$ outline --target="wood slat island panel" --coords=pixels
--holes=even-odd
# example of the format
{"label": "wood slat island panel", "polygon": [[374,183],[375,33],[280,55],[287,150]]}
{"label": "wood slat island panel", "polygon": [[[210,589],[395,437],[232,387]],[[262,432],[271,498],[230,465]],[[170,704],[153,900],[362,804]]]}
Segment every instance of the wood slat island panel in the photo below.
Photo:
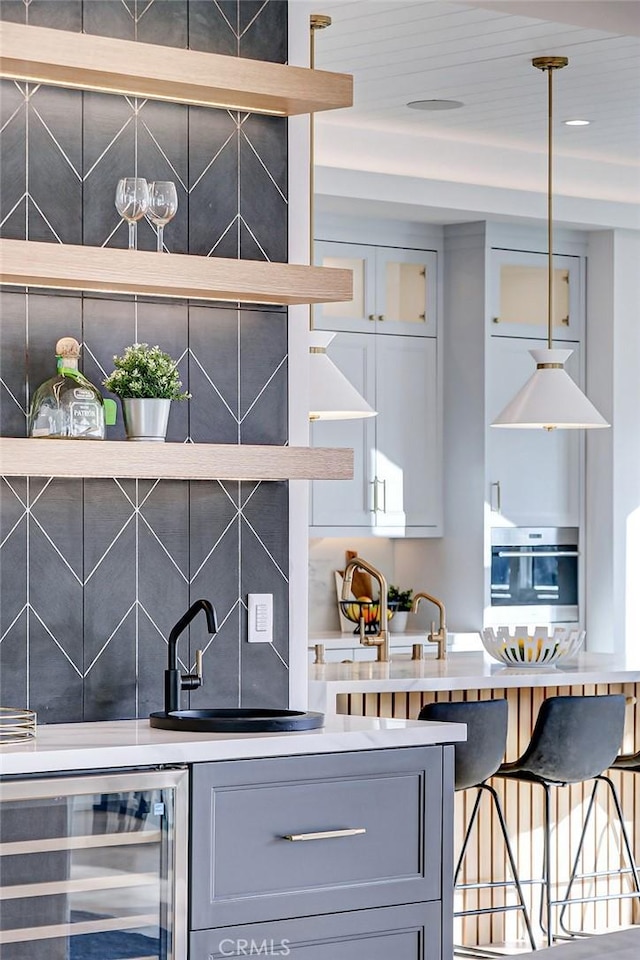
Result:
{"label": "wood slat island panel", "polygon": [[353,451],[349,449],[315,448],[265,445],[195,444],[85,440],[0,438],[0,476],[179,479],[186,480],[272,480],[307,479],[350,479],[353,475]]}
{"label": "wood slat island panel", "polygon": [[352,274],[347,270],[275,262],[231,259],[180,254],[162,254],[156,252],[19,240],[0,239],[0,284],[110,293],[283,305],[346,301],[352,298]]}
{"label": "wood slat island panel", "polygon": [[0,23],[0,75],[7,78],[66,87],[238,110],[288,116],[351,106],[353,101],[353,80],[349,75],[236,57],[7,22]]}
{"label": "wood slat island panel", "polygon": [[[630,753],[640,749],[640,682],[579,684],[563,683],[559,680],[546,686],[420,691],[401,691],[392,693],[393,718],[415,719],[423,705],[433,702],[505,698],[510,708],[506,760],[514,760],[526,749],[542,699],[559,695],[587,695],[622,693],[628,700],[623,751]],[[542,841],[543,791],[535,786],[496,779],[491,781],[503,798],[505,813],[522,881],[538,879],[542,876]],[[552,791],[552,818],[557,827],[552,834],[552,854],[561,881],[569,875],[593,781]],[[510,876],[492,811],[482,803],[478,830],[471,844],[462,882],[498,882]],[[456,943],[479,944],[524,942],[526,935],[519,912],[457,919],[455,938]],[[610,801],[602,792],[587,838],[584,871],[590,873],[596,854],[598,870],[615,869],[621,864],[618,831],[612,826]],[[570,908],[568,926],[598,932],[640,922],[640,907],[637,901],[613,899]],[[627,828],[635,842],[636,863],[640,858],[640,775],[610,771],[618,790]],[[389,693],[385,691],[337,695],[337,713],[349,715],[388,716]],[[456,910],[501,905],[505,903],[505,889],[498,887],[480,892],[472,891],[457,895]],[[456,793],[455,824],[455,850],[459,850],[475,797],[475,790]],[[524,885],[538,942],[544,942],[538,925],[540,884]],[[631,889],[627,878],[599,878],[595,893],[612,894]],[[593,880],[575,884],[574,897],[594,895]],[[565,890],[561,883],[553,895],[561,896]],[[513,893],[507,893],[507,903],[514,902]]]}

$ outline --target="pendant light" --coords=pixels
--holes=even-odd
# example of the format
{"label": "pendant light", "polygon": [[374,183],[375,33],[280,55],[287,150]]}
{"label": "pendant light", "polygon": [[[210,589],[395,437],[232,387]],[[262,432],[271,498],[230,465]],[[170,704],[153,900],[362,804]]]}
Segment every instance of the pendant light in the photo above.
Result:
{"label": "pendant light", "polygon": [[548,249],[547,312],[548,336],[547,347],[529,351],[536,364],[536,370],[513,399],[492,423],[493,427],[540,429],[551,430],[559,428],[568,429],[605,427],[610,426],[583,393],[563,367],[573,350],[554,349],[552,339],[554,274],[553,269],[552,165],[553,92],[552,85],[553,72],[568,65],[568,58],[559,56],[545,56],[532,59],[532,65],[548,74],[548,150],[547,189]]}
{"label": "pendant light", "polygon": [[[326,348],[336,335],[335,333],[314,330],[312,307],[309,309],[309,417],[310,421],[323,420],[356,419],[375,416],[376,412],[366,401],[336,366],[326,353]],[[313,258],[314,228],[314,148],[315,144],[314,115],[311,112],[309,142],[310,158],[309,181],[309,230],[310,262]],[[315,31],[331,26],[331,17],[313,13],[310,17],[310,68],[315,69]]]}

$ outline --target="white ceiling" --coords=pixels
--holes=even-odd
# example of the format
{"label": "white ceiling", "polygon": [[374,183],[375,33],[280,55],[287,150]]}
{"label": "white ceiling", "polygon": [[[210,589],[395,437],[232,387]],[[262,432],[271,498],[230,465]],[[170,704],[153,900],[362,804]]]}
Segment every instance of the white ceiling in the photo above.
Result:
{"label": "white ceiling", "polygon": [[[531,67],[531,57],[552,54],[569,56],[569,66],[554,74],[554,154],[556,158],[556,188],[559,193],[625,207],[640,204],[640,3],[635,0],[581,0],[448,3],[437,0],[330,0],[322,3],[292,0],[297,7],[332,16],[333,26],[316,34],[316,66],[354,74],[354,108],[317,116],[317,162],[322,169],[363,171],[372,174],[540,193],[545,186],[547,75]],[[406,108],[407,101],[432,98],[463,100],[463,109],[427,113]],[[568,127],[560,122],[575,117],[591,119],[590,127]]]}

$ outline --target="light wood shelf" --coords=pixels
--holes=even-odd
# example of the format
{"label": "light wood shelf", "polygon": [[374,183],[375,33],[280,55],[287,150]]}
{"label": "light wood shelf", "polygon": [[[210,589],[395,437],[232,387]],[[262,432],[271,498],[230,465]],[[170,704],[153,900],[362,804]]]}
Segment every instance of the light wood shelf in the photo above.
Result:
{"label": "light wood shelf", "polygon": [[352,76],[243,58],[207,53],[7,22],[0,24],[0,75],[6,78],[53,85],[222,108],[287,116],[351,106],[353,101]]}
{"label": "light wood shelf", "polygon": [[329,479],[351,479],[353,475],[353,450],[344,448],[316,448],[267,445],[227,445],[85,440],[60,440],[0,438],[0,476],[18,476],[98,478],[138,478],[194,480],[250,480]]}
{"label": "light wood shelf", "polygon": [[206,257],[20,240],[0,239],[0,284],[110,293],[285,305],[345,301],[352,298],[352,271],[287,263]]}

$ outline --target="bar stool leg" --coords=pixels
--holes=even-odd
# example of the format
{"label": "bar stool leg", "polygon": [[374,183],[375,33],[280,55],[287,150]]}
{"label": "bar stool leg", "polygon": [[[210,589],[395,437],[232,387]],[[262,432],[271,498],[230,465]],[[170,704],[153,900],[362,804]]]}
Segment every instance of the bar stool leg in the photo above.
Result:
{"label": "bar stool leg", "polygon": [[569,904],[568,902],[573,885],[577,877],[577,872],[595,800],[598,788],[598,781],[596,777],[591,793],[583,823],[581,834],[573,864],[568,884],[563,899],[563,905],[559,917],[559,926],[564,933],[571,937],[578,935],[569,930],[564,923],[564,916]]}
{"label": "bar stool leg", "polygon": [[475,800],[471,815],[465,833],[460,853],[454,874],[454,887],[457,885],[462,866],[472,832],[473,827],[477,818],[482,795],[482,786],[478,786]]}
{"label": "bar stool leg", "polygon": [[[604,783],[608,788],[612,798],[620,827],[622,841],[632,875],[634,891],[628,893],[603,897],[594,896],[589,898],[573,898],[574,903],[594,902],[601,899],[640,897],[640,876],[634,858],[628,832],[625,825],[622,811],[615,785],[610,778],[604,775],[598,775],[595,779],[584,821],[583,828],[569,880],[564,896],[558,903],[563,905],[559,916],[559,925],[563,932],[572,938],[586,935],[580,931],[574,931],[568,928],[564,922],[564,916],[572,901],[570,896],[573,885],[578,876],[577,871],[598,787],[600,782]],[[618,869],[612,873],[622,873]],[[598,876],[596,871],[594,878]]]}
{"label": "bar stool leg", "polygon": [[[500,885],[515,886],[519,903],[503,907],[489,907],[454,913],[456,917],[504,912],[510,910],[517,910],[522,912],[532,951],[537,948],[525,899],[508,833],[500,799],[495,789],[486,782],[476,786],[477,794],[465,834],[454,875],[454,888],[465,889],[465,885],[458,886],[458,881],[469,842],[478,814],[483,791],[487,790],[494,803],[508,858],[513,880]],[[471,946],[467,947],[455,945],[453,954],[458,957],[501,958],[505,954],[487,948]],[[472,884],[471,887],[478,887],[482,884]]]}
{"label": "bar stool leg", "polygon": [[544,821],[543,830],[544,836],[542,894],[540,906],[540,925],[546,937],[549,946],[553,945],[554,940],[552,918],[551,858],[551,809],[550,788],[547,783],[543,782],[541,784],[544,790]]}
{"label": "bar stool leg", "polygon": [[502,833],[513,879],[514,883],[522,910],[528,937],[533,951],[537,949],[529,915],[520,881],[515,859],[508,834],[505,819],[499,797],[495,789],[488,784],[483,785],[490,793],[493,798],[497,815]]}

